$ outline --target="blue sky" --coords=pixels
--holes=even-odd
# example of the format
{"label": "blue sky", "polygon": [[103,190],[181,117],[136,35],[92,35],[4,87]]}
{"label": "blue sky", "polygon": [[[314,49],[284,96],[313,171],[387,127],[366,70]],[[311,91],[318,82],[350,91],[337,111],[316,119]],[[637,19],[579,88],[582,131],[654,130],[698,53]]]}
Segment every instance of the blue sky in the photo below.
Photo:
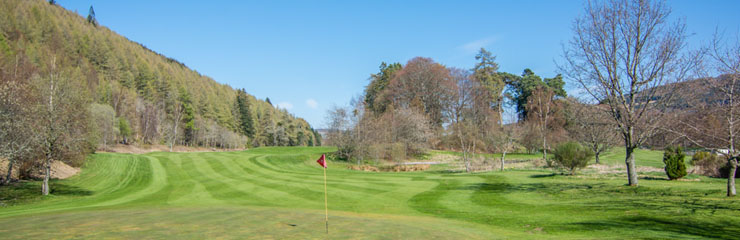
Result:
{"label": "blue sky", "polygon": [[[583,12],[583,1],[282,1],[127,1],[57,0],[61,6],[86,17],[91,4],[101,24],[164,55],[174,58],[203,74],[236,88],[241,88],[261,99],[265,97],[319,128],[325,126],[325,112],[333,105],[347,105],[351,98],[361,94],[370,74],[377,72],[380,62],[405,62],[416,56],[431,57],[436,61],[450,67],[470,68],[475,64],[474,55],[481,46],[495,54],[501,71],[520,74],[525,67],[544,77],[554,76],[557,72],[555,62],[560,62],[561,44],[571,39],[571,22]],[[740,1],[699,0],[674,0],[667,3],[673,10],[672,18],[685,18],[692,48],[709,40],[716,27],[733,35],[740,31]],[[571,86],[565,86],[573,93]]]}

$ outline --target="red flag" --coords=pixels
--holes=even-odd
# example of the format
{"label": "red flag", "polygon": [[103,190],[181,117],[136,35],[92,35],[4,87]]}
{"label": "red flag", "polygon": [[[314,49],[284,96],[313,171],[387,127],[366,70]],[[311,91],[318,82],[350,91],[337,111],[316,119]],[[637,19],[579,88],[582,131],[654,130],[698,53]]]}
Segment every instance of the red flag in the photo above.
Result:
{"label": "red flag", "polygon": [[325,157],[325,156],[323,153],[322,155],[317,161],[318,164],[325,168],[327,168]]}

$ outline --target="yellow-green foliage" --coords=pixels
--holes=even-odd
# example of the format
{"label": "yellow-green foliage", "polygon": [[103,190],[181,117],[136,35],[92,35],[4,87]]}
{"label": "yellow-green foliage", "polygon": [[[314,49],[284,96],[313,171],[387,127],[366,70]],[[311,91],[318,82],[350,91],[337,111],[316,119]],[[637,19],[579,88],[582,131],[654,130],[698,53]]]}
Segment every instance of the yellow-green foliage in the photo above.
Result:
{"label": "yellow-green foliage", "polygon": [[[230,131],[240,133],[234,109],[236,90],[229,86],[218,82],[191,69],[176,60],[164,56],[126,38],[101,25],[96,26],[88,23],[85,18],[62,7],[38,0],[20,1],[0,1],[0,66],[12,66],[17,59],[27,59],[31,70],[41,74],[48,71],[52,57],[57,58],[57,69],[66,70],[73,69],[82,73],[81,79],[95,102],[113,106],[117,116],[127,119],[132,125],[134,141],[146,143],[165,142],[165,120],[172,118],[172,105],[182,101],[174,96],[184,89],[190,96],[195,121],[213,122]],[[287,139],[283,145],[309,145],[306,139],[298,140],[300,133],[306,136],[314,136],[311,127],[304,121],[250,96],[254,121],[274,122],[284,128],[281,137]],[[154,134],[148,134],[143,122],[147,114],[160,116],[150,119],[163,119],[156,123]],[[182,139],[181,143],[199,144],[198,139]],[[260,145],[272,145],[265,140],[249,139]],[[270,115],[270,120],[259,118]]]}

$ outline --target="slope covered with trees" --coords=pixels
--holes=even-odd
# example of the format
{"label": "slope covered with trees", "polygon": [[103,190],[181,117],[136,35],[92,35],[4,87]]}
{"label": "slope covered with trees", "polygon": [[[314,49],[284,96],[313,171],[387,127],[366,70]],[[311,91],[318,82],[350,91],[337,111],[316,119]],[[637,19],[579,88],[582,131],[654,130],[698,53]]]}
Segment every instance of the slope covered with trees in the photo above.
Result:
{"label": "slope covered with trees", "polygon": [[50,2],[34,0],[30,1],[0,1],[0,86],[3,94],[2,113],[2,127],[5,133],[13,132],[18,134],[3,134],[3,158],[15,161],[39,159],[42,154],[53,160],[81,159],[90,150],[113,143],[182,145],[227,148],[239,148],[251,146],[318,146],[319,136],[307,122],[250,95],[243,89],[237,90],[201,74],[174,59],[159,54],[108,29],[96,20],[92,6],[86,18]]}

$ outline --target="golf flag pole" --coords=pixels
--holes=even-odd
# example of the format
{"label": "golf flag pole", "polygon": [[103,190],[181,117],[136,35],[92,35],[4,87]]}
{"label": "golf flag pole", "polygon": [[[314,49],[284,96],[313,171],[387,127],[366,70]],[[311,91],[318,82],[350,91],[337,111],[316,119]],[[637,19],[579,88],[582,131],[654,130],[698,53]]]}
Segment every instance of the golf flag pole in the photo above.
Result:
{"label": "golf flag pole", "polygon": [[327,180],[326,173],[327,165],[324,154],[322,154],[322,155],[317,161],[317,163],[323,167],[324,177],[325,197],[325,218],[326,234],[328,234],[329,233],[328,228],[328,209],[327,190]]}

